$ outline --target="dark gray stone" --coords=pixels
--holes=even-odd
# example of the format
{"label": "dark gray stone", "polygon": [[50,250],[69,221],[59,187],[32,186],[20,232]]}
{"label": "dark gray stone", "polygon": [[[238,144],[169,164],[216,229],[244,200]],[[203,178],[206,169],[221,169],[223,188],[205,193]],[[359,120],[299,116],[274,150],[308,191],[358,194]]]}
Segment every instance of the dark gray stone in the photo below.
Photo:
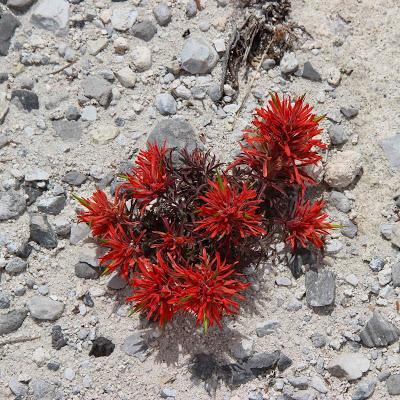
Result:
{"label": "dark gray stone", "polygon": [[265,352],[256,354],[250,357],[245,364],[246,367],[250,369],[255,376],[265,373],[269,369],[275,368],[281,356],[281,352],[277,350],[272,353]]}
{"label": "dark gray stone", "polygon": [[6,56],[8,53],[10,45],[10,42],[14,34],[16,29],[20,24],[19,20],[11,13],[4,13],[0,15],[0,56]]}
{"label": "dark gray stone", "polygon": [[78,121],[81,116],[81,114],[78,108],[74,106],[69,106],[66,111],[65,114],[66,119],[70,121]]}
{"label": "dark gray stone", "polygon": [[364,381],[357,385],[357,386],[352,396],[352,400],[364,400],[369,398],[374,392],[376,384],[376,381],[375,381],[369,380],[371,381]]}
{"label": "dark gray stone", "polygon": [[157,95],[155,101],[155,105],[160,114],[165,116],[169,115],[173,115],[176,114],[177,108],[176,102],[174,97],[171,94],[167,93],[164,93]]}
{"label": "dark gray stone", "polygon": [[400,167],[400,134],[381,140],[379,143],[388,160],[392,168],[399,169]]}
{"label": "dark gray stone", "polygon": [[87,279],[91,279],[93,280],[98,279],[99,275],[99,271],[88,264],[83,262],[78,262],[75,266],[75,275],[80,278]]}
{"label": "dark gray stone", "polygon": [[284,354],[281,353],[277,363],[277,367],[279,371],[283,372],[284,371],[292,365],[293,361],[289,357]]}
{"label": "dark gray stone", "polygon": [[264,337],[264,336],[272,334],[278,330],[281,326],[280,322],[276,320],[269,320],[264,323],[256,328],[256,333],[258,337]]}
{"label": "dark gray stone", "polygon": [[9,75],[8,73],[4,72],[0,72],[0,84],[4,83],[4,82],[8,81]]}
{"label": "dark gray stone", "polygon": [[307,61],[304,65],[302,75],[303,78],[309,80],[317,82],[321,82],[322,80],[320,73],[314,69],[310,62]]}
{"label": "dark gray stone", "polygon": [[33,92],[28,90],[22,89],[17,89],[12,91],[11,98],[12,100],[16,98],[18,99],[21,104],[23,108],[29,112],[33,111],[31,110],[39,109],[39,100],[37,95]]}
{"label": "dark gray stone", "polygon": [[136,24],[131,28],[132,32],[135,37],[147,42],[151,41],[151,40],[157,32],[157,28],[156,27],[151,21],[147,20],[144,21]]}
{"label": "dark gray stone", "polygon": [[53,122],[53,128],[57,136],[58,136],[63,140],[69,140],[73,141],[81,139],[82,134],[82,130],[81,123],[78,121],[58,120]]}
{"label": "dark gray stone", "polygon": [[24,399],[25,399],[28,392],[28,386],[18,381],[18,379],[14,377],[12,377],[9,382],[9,387],[11,391],[16,397],[17,400]]}
{"label": "dark gray stone", "polygon": [[45,215],[37,214],[32,214],[30,221],[30,239],[42,246],[49,249],[56,248],[58,243],[57,236],[53,229],[49,223]]}
{"label": "dark gray stone", "polygon": [[395,342],[399,339],[400,334],[400,330],[395,326],[387,320],[377,311],[375,311],[371,319],[367,323],[363,330],[359,333],[361,340],[362,344],[367,347],[385,347]]}
{"label": "dark gray stone", "polygon": [[0,191],[0,221],[3,221],[18,217],[23,214],[26,209],[26,203],[23,192],[17,191],[11,189],[7,191]]}
{"label": "dark gray stone", "polygon": [[5,269],[8,274],[13,275],[17,275],[26,270],[28,264],[27,261],[17,257],[13,257],[7,264]]}
{"label": "dark gray stone", "polygon": [[189,123],[182,119],[178,118],[174,119],[166,119],[159,122],[153,129],[147,140],[151,143],[163,144],[165,142],[168,147],[182,149],[186,147],[189,151],[191,151],[198,147],[194,130]]}
{"label": "dark gray stone", "polygon": [[66,198],[63,194],[59,196],[45,197],[41,197],[38,202],[37,204],[38,208],[39,211],[44,213],[53,215],[57,215],[62,211],[65,206],[66,202]]}
{"label": "dark gray stone", "polygon": [[60,325],[54,325],[52,328],[52,334],[51,332],[52,342],[52,347],[57,350],[59,350],[67,345],[67,341],[62,332],[62,329]]}
{"label": "dark gray stone", "polygon": [[80,186],[87,181],[87,176],[83,174],[78,171],[73,170],[64,175],[62,179],[62,181],[72,186]]}
{"label": "dark gray stone", "polygon": [[95,357],[103,357],[108,356],[112,354],[115,348],[115,344],[110,340],[104,337],[97,337],[93,342],[93,344],[89,354],[90,356],[92,355]]}
{"label": "dark gray stone", "polygon": [[188,18],[192,18],[195,16],[196,16],[198,10],[197,7],[196,2],[193,0],[188,0],[188,1],[186,4],[186,15]]}
{"label": "dark gray stone", "polygon": [[392,374],[386,381],[386,386],[389,394],[393,396],[395,395],[399,395],[400,393],[400,374]]}
{"label": "dark gray stone", "polygon": [[12,310],[6,314],[0,315],[0,336],[8,334],[17,331],[22,325],[27,315],[27,310]]}
{"label": "dark gray stone", "polygon": [[384,259],[380,257],[373,257],[369,264],[370,267],[372,271],[377,272],[381,271],[384,267],[386,263]]}
{"label": "dark gray stone", "polygon": [[340,112],[344,115],[346,119],[350,119],[354,118],[358,115],[359,111],[359,110],[353,107],[341,107],[340,110]]}
{"label": "dark gray stone", "polygon": [[10,298],[4,293],[0,291],[0,309],[6,309],[10,307],[11,301],[10,303]]}
{"label": "dark gray stone", "polygon": [[312,270],[308,271],[305,276],[306,295],[306,299],[309,306],[314,307],[323,307],[332,306],[335,300],[336,282],[336,275],[332,272],[326,269],[323,269],[317,272]]}
{"label": "dark gray stone", "polygon": [[47,364],[47,368],[52,371],[57,371],[59,370],[61,365],[57,362],[52,361]]}
{"label": "dark gray stone", "polygon": [[391,271],[392,273],[392,282],[394,287],[400,287],[400,262],[393,264]]}
{"label": "dark gray stone", "polygon": [[171,22],[172,16],[171,10],[169,6],[165,3],[160,3],[154,7],[153,12],[154,16],[156,20],[160,26],[166,26]]}
{"label": "dark gray stone", "polygon": [[357,225],[354,224],[350,219],[346,219],[346,221],[342,222],[343,227],[341,228],[341,232],[344,236],[352,239],[353,238],[357,235],[358,229]]}
{"label": "dark gray stone", "polygon": [[220,373],[225,383],[231,386],[237,386],[253,380],[255,377],[251,370],[245,365],[233,363],[234,364],[230,364],[224,365],[220,367]]}

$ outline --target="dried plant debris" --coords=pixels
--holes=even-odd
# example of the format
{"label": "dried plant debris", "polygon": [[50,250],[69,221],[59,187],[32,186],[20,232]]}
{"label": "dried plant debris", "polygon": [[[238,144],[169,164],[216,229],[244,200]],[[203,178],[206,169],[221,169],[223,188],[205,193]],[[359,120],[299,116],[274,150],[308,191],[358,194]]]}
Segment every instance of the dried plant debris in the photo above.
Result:
{"label": "dried plant debris", "polygon": [[242,67],[246,68],[245,75],[246,77],[250,66],[253,67],[259,63],[262,58],[269,58],[273,59],[278,63],[282,58],[284,53],[292,48],[293,44],[292,26],[284,22],[290,11],[290,2],[287,0],[279,0],[272,2],[265,2],[261,0],[252,0],[242,2],[250,11],[242,26],[233,32],[231,43],[226,54],[226,70],[224,74],[223,84],[230,84],[235,90],[239,90],[239,72]]}

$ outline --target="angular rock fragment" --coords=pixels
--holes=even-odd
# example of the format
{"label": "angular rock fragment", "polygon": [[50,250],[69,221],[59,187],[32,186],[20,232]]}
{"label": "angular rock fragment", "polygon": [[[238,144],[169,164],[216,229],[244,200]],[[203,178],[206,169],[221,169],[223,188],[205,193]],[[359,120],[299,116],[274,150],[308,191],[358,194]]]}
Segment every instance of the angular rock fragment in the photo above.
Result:
{"label": "angular rock fragment", "polygon": [[7,191],[0,191],[0,221],[3,221],[18,217],[19,215],[23,214],[26,209],[26,202],[24,198],[24,194],[19,191],[15,191],[11,189]]}
{"label": "angular rock fragment", "polygon": [[334,357],[329,363],[327,367],[328,371],[334,376],[339,378],[343,378],[349,381],[358,380],[364,373],[368,371],[370,366],[370,362],[368,358],[360,354],[354,353],[343,353]]}
{"label": "angular rock fragment", "polygon": [[88,98],[97,100],[99,104],[106,108],[109,106],[112,99],[112,89],[110,83],[100,76],[90,76],[82,82],[82,86],[84,95]]}
{"label": "angular rock fragment", "polygon": [[52,321],[56,320],[60,318],[64,310],[64,304],[62,303],[43,296],[35,296],[29,300],[28,304],[28,308],[30,312],[32,317],[39,320],[47,320]]}
{"label": "angular rock fragment", "polygon": [[58,243],[57,236],[53,229],[49,223],[45,215],[37,214],[32,214],[30,221],[30,239],[42,246],[49,249],[56,248]]}
{"label": "angular rock fragment", "polygon": [[110,340],[104,337],[97,337],[93,342],[92,347],[90,351],[89,356],[93,355],[95,357],[103,357],[111,355],[115,348],[115,344]]}
{"label": "angular rock fragment", "polygon": [[68,31],[69,17],[69,4],[67,0],[39,0],[37,5],[32,14],[31,20],[33,24],[43,29],[60,34],[64,34]]}
{"label": "angular rock fragment", "polygon": [[8,53],[10,45],[10,42],[13,36],[16,29],[20,24],[19,20],[11,13],[3,13],[0,17],[0,56],[6,56]]}
{"label": "angular rock fragment", "polygon": [[400,169],[400,134],[381,140],[379,143],[385,155],[388,160],[391,167],[396,169]]}
{"label": "angular rock fragment", "polygon": [[303,78],[306,79],[316,82],[321,82],[322,80],[320,73],[317,71],[315,69],[308,60],[304,65],[302,75]]}
{"label": "angular rock fragment", "polygon": [[306,299],[309,306],[314,307],[328,307],[333,305],[335,300],[336,282],[335,284],[336,275],[332,272],[328,270],[324,269],[317,272],[312,270],[308,271],[305,276],[306,294]]}
{"label": "angular rock fragment", "polygon": [[399,339],[400,333],[400,329],[395,326],[387,320],[377,311],[375,311],[371,319],[367,323],[363,330],[359,334],[362,342],[364,346],[369,347],[385,347],[395,342]]}
{"label": "angular rock fragment", "polygon": [[23,323],[27,315],[27,310],[12,310],[5,314],[0,315],[0,336],[8,334],[18,330]]}
{"label": "angular rock fragment", "polygon": [[181,58],[182,68],[186,71],[192,74],[204,74],[208,73],[213,69],[216,64],[218,60],[218,55],[214,48],[204,38],[194,37],[187,40],[182,50],[181,54]]}
{"label": "angular rock fragment", "polygon": [[18,99],[22,106],[24,110],[30,112],[33,110],[39,109],[39,100],[37,94],[29,90],[23,89],[16,89],[12,91],[11,98],[12,100],[16,98]]}

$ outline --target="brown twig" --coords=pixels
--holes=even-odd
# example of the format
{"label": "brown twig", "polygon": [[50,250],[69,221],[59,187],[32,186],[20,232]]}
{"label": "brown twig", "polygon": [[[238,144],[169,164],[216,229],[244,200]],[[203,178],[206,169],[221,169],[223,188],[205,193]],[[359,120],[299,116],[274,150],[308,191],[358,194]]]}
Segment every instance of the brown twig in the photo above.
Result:
{"label": "brown twig", "polygon": [[62,67],[56,70],[51,72],[50,75],[53,75],[63,71],[69,67],[73,65],[78,61],[76,60],[74,61],[73,61]]}
{"label": "brown twig", "polygon": [[196,5],[198,10],[200,11],[202,10],[201,1],[202,0],[195,0]]}
{"label": "brown twig", "polygon": [[235,114],[235,118],[232,125],[232,130],[235,126],[235,124],[248,98],[254,83],[257,76],[258,71],[260,70],[261,66],[264,61],[271,46],[275,40],[276,36],[275,32],[269,43],[265,49],[259,63],[258,64],[255,70],[252,78],[246,90],[245,95],[242,100],[239,108],[236,112]]}
{"label": "brown twig", "polygon": [[25,342],[32,341],[39,339],[40,339],[41,336],[22,336],[12,339],[5,340],[1,342],[0,343],[0,347],[2,347],[9,344],[13,344]]}

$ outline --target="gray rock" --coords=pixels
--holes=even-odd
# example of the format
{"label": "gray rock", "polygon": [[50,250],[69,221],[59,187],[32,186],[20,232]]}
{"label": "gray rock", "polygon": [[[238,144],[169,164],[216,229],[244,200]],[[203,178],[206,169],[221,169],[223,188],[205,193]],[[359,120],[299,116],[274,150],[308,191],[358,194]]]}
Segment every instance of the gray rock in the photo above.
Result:
{"label": "gray rock", "polygon": [[269,320],[264,323],[256,328],[256,333],[258,337],[262,337],[275,333],[281,326],[280,322],[277,320]]}
{"label": "gray rock", "polygon": [[11,13],[6,13],[2,13],[0,20],[0,56],[6,56],[8,53],[10,45],[10,42],[17,28],[20,24],[19,19]]}
{"label": "gray rock", "polygon": [[399,339],[400,334],[400,330],[395,326],[387,320],[376,310],[371,318],[363,329],[359,334],[362,344],[367,347],[385,347],[395,342]]}
{"label": "gray rock", "polygon": [[342,125],[338,125],[334,124],[329,127],[328,131],[332,144],[337,145],[341,145],[347,142],[349,138],[349,136],[347,132]]}
{"label": "gray rock", "polygon": [[62,181],[72,186],[80,186],[87,181],[87,176],[77,171],[74,170],[69,172],[63,176]]}
{"label": "gray rock", "polygon": [[250,357],[244,365],[252,371],[255,376],[266,371],[267,370],[275,367],[281,355],[280,351],[275,351],[271,353],[264,352],[256,354]]}
{"label": "gray rock", "polygon": [[164,93],[157,95],[155,101],[155,105],[157,109],[160,113],[162,115],[172,115],[176,114],[177,109],[176,102],[174,98],[171,94],[167,93]]}
{"label": "gray rock", "polygon": [[349,381],[358,380],[364,373],[368,371],[370,366],[370,362],[368,358],[360,354],[354,353],[343,353],[335,356],[328,364],[327,369],[330,373],[332,375],[339,378],[343,378]]}
{"label": "gray rock", "polygon": [[69,18],[69,5],[68,1],[64,0],[39,0],[37,7],[33,11],[31,18],[32,23],[40,28],[61,34],[65,34],[68,30]]}
{"label": "gray rock", "polygon": [[75,377],[76,374],[74,370],[70,368],[66,368],[64,372],[64,376],[68,381],[72,381],[76,378]]}
{"label": "gray rock", "polygon": [[358,229],[357,225],[356,225],[349,219],[347,219],[343,222],[342,223],[343,227],[341,228],[341,232],[344,236],[352,239],[353,238],[357,235]]}
{"label": "gray rock", "polygon": [[0,315],[0,336],[8,334],[17,331],[22,325],[27,315],[27,310],[12,310],[5,314]]}
{"label": "gray rock", "polygon": [[78,108],[74,106],[69,106],[66,111],[65,113],[65,117],[66,117],[68,121],[76,121],[80,119],[81,114]]}
{"label": "gray rock", "polygon": [[86,279],[90,279],[95,280],[93,279],[98,279],[99,275],[99,274],[98,270],[97,270],[90,265],[82,262],[78,262],[75,266],[75,275],[80,278]]}
{"label": "gray rock", "polygon": [[341,107],[340,110],[340,112],[344,115],[346,119],[350,119],[355,118],[358,114],[359,110],[353,107]]}
{"label": "gray rock", "polygon": [[26,201],[22,192],[16,191],[11,189],[5,192],[0,190],[0,221],[3,221],[18,217],[19,215],[23,214],[26,209]]}
{"label": "gray rock", "polygon": [[44,213],[53,215],[57,215],[62,211],[65,206],[66,202],[66,197],[63,195],[60,196],[44,197],[43,196],[39,198],[38,203],[37,201],[38,210]]}
{"label": "gray rock", "polygon": [[248,396],[248,400],[266,400],[261,392],[254,391],[250,391]]}
{"label": "gray rock", "polygon": [[58,120],[52,122],[54,130],[57,136],[58,136],[63,140],[69,141],[69,140],[73,141],[78,140],[82,137],[82,129],[81,125],[79,121],[69,120]]}
{"label": "gray rock", "polygon": [[54,229],[58,237],[63,238],[65,238],[69,236],[71,231],[71,223],[66,217],[60,216],[56,218],[55,218],[53,222]]}
{"label": "gray rock", "polygon": [[220,86],[221,85],[213,84],[211,85],[210,85],[207,91],[207,93],[210,98],[213,102],[217,102],[221,99],[222,95],[222,90]]}
{"label": "gray rock", "polygon": [[20,104],[21,104],[23,109],[29,112],[39,109],[39,100],[37,94],[29,90],[23,89],[16,89],[12,91],[11,96],[11,100],[17,99]]}
{"label": "gray rock", "polygon": [[268,71],[269,70],[275,67],[276,63],[274,59],[273,59],[268,58],[263,61],[262,66],[263,69]]}
{"label": "gray rock", "polygon": [[58,242],[57,237],[53,229],[49,223],[45,215],[37,214],[32,214],[30,220],[30,239],[42,246],[46,248],[51,249],[57,247]]}
{"label": "gray rock", "polygon": [[4,293],[0,291],[0,309],[6,309],[10,307],[11,301],[10,303],[10,298]]}
{"label": "gray rock", "polygon": [[179,118],[173,119],[165,119],[159,122],[153,129],[148,138],[148,142],[163,144],[165,140],[167,147],[182,149],[186,147],[190,151],[191,151],[198,147],[197,140],[193,129],[187,121]]}
{"label": "gray rock", "polygon": [[148,346],[139,333],[134,333],[126,338],[124,342],[121,347],[121,350],[128,355],[133,356],[137,358],[143,362],[147,358],[147,354]]}
{"label": "gray rock", "polygon": [[389,394],[393,396],[398,395],[400,394],[400,374],[392,374],[386,381],[386,386]]}
{"label": "gray rock", "polygon": [[151,21],[147,20],[144,21],[136,24],[135,24],[132,29],[133,36],[134,36],[146,42],[152,41],[151,40],[157,32],[157,28],[156,27]]}
{"label": "gray rock", "polygon": [[288,52],[290,53],[285,53],[281,60],[280,65],[281,72],[284,74],[290,74],[295,72],[298,68],[299,64],[297,59],[294,53],[292,52]]}
{"label": "gray rock", "polygon": [[16,397],[18,399],[24,399],[28,392],[28,386],[20,382],[16,378],[12,377],[9,382],[9,387],[11,391]]}
{"label": "gray rock", "polygon": [[317,82],[321,82],[322,81],[320,73],[314,69],[314,68],[308,60],[304,65],[302,75],[303,78],[306,79]]}
{"label": "gray rock", "polygon": [[288,380],[290,384],[294,387],[298,389],[307,389],[309,385],[309,381],[308,377],[304,376],[300,376],[298,377],[289,377]]}
{"label": "gray rock", "polygon": [[41,379],[37,379],[35,378],[30,381],[30,387],[33,393],[33,400],[55,400],[56,398],[56,386],[53,384],[47,381]]}
{"label": "gray rock", "polygon": [[44,296],[35,296],[29,300],[28,305],[27,305],[32,317],[39,320],[47,320],[52,321],[56,320],[60,318],[64,310],[65,305],[61,302],[56,301]]}
{"label": "gray rock", "polygon": [[[5,92],[0,92],[0,124],[1,126],[4,122],[7,115],[9,111],[9,103],[7,99],[6,94]],[[0,144],[0,148],[5,146],[1,146]]]}
{"label": "gray rock", "polygon": [[196,2],[193,0],[188,0],[188,1],[186,4],[186,15],[188,18],[192,18],[195,16],[196,16],[198,10],[197,7]]}
{"label": "gray rock", "polygon": [[90,233],[90,227],[83,223],[79,223],[81,224],[73,224],[71,225],[70,234],[70,242],[72,245],[76,245],[88,237]]}
{"label": "gray rock", "polygon": [[107,287],[114,290],[119,290],[124,289],[127,285],[127,281],[121,277],[116,273],[111,276],[111,277],[107,282]]}
{"label": "gray rock", "polygon": [[323,335],[319,333],[313,333],[310,338],[314,347],[317,348],[322,348],[326,346],[326,337]]}
{"label": "gray rock", "polygon": [[351,202],[343,193],[336,191],[333,190],[330,194],[329,199],[329,203],[331,204],[340,211],[344,212],[345,213],[349,212],[352,208],[352,204]]}
{"label": "gray rock", "polygon": [[131,54],[132,54],[132,63],[137,71],[141,71],[139,72],[145,71],[151,68],[152,64],[152,55],[151,51],[148,47],[142,46],[136,46],[133,50]]}
{"label": "gray rock", "polygon": [[327,386],[326,388],[325,382],[322,378],[316,375],[314,376],[313,376],[309,382],[309,386],[321,393],[327,393],[328,391]]}
{"label": "gray rock", "polygon": [[357,385],[354,392],[352,396],[352,400],[364,400],[369,398],[374,392],[376,384],[376,381],[370,380],[368,381],[364,381]]}
{"label": "gray rock", "polygon": [[218,55],[212,45],[204,39],[199,37],[194,37],[187,40],[182,50],[181,54],[181,58],[182,68],[187,72],[191,74],[205,74],[211,72],[218,60]]}
{"label": "gray rock", "polygon": [[400,248],[400,222],[397,222],[392,225],[392,230],[391,241],[393,245],[399,248]]}
{"label": "gray rock", "polygon": [[166,387],[162,389],[160,393],[161,397],[167,399],[174,399],[176,397],[176,393],[177,393],[175,389],[167,387]]}
{"label": "gray rock", "polygon": [[13,275],[17,275],[22,272],[26,270],[28,264],[27,261],[17,257],[13,257],[7,264],[5,269],[8,274]]}
{"label": "gray rock", "polygon": [[166,26],[171,22],[172,16],[171,10],[169,6],[165,3],[160,3],[154,7],[153,12],[154,16],[156,20],[160,26]]}
{"label": "gray rock", "polygon": [[44,181],[48,181],[50,177],[50,175],[47,171],[37,168],[33,168],[29,173],[25,174],[25,182],[33,182]]}
{"label": "gray rock", "polygon": [[277,286],[281,286],[290,287],[292,284],[292,282],[290,278],[286,277],[280,277],[276,278],[275,282]]}
{"label": "gray rock", "polygon": [[372,271],[377,272],[381,271],[384,267],[386,263],[384,259],[380,257],[373,257],[370,262],[369,265]]}
{"label": "gray rock", "polygon": [[382,223],[380,226],[380,232],[383,237],[388,240],[392,240],[392,236],[393,224],[389,223]]}
{"label": "gray rock", "polygon": [[314,307],[321,307],[332,306],[335,300],[336,282],[335,284],[336,276],[333,272],[326,269],[323,269],[317,272],[312,270],[306,272],[305,278],[306,294],[306,299],[309,306]]}
{"label": "gray rock", "polygon": [[394,264],[391,269],[392,277],[392,282],[394,287],[400,287],[400,262],[398,262]]}
{"label": "gray rock", "polygon": [[381,140],[379,143],[392,168],[399,169],[400,167],[400,134]]}
{"label": "gray rock", "polygon": [[109,82],[100,76],[89,76],[82,82],[82,86],[84,95],[88,98],[97,100],[99,104],[107,108],[110,104],[112,99],[112,88]]}

